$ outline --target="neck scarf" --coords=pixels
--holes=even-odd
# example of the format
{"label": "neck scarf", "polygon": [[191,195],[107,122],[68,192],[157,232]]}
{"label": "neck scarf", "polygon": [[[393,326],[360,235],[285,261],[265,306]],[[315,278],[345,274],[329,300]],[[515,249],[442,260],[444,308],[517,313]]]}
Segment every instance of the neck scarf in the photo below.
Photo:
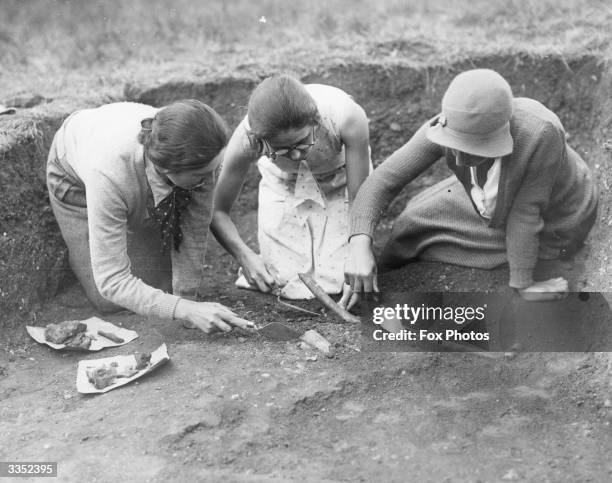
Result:
{"label": "neck scarf", "polygon": [[172,191],[156,206],[151,211],[151,217],[161,226],[161,245],[162,253],[165,253],[172,240],[175,251],[179,252],[179,247],[183,238],[182,230],[180,225],[181,221],[182,213],[189,203],[191,199],[193,190],[189,190],[172,184]]}

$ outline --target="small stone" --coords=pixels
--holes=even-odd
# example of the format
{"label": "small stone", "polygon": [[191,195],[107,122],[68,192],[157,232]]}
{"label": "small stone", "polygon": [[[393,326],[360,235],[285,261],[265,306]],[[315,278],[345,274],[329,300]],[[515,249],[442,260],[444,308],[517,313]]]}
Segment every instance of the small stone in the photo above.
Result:
{"label": "small stone", "polygon": [[314,362],[318,360],[317,356],[310,356],[306,358],[306,361],[310,362]]}
{"label": "small stone", "polygon": [[238,337],[238,341],[241,343],[245,343],[246,342],[246,338],[244,337]]}
{"label": "small stone", "polygon": [[236,400],[240,397],[239,394],[234,394],[232,395],[231,395],[230,399],[232,400]]}
{"label": "small stone", "polygon": [[612,400],[608,399],[606,399],[603,406],[606,408],[608,408],[612,407]]}
{"label": "small stone", "polygon": [[401,127],[398,123],[394,122],[392,122],[389,127],[392,131],[397,132],[401,131],[402,128]]}
{"label": "small stone", "polygon": [[518,473],[515,469],[511,469],[503,475],[501,479],[505,481],[516,481],[520,479],[520,477]]}
{"label": "small stone", "polygon": [[271,377],[269,373],[262,373],[261,376],[263,378],[269,378]]}

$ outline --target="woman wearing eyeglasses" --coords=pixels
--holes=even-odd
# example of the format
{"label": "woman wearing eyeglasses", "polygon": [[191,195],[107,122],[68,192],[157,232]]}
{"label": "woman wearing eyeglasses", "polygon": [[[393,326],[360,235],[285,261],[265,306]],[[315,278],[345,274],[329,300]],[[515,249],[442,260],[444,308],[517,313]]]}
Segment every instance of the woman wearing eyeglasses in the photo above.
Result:
{"label": "woman wearing eyeglasses", "polygon": [[[283,296],[293,299],[311,298],[311,294],[298,278],[298,273],[313,270],[314,280],[328,293],[335,294],[343,291],[343,266],[346,255],[348,228],[348,211],[359,187],[370,171],[369,136],[367,119],[363,109],[341,90],[327,85],[313,84],[305,85],[287,74],[265,79],[253,92],[249,100],[247,114],[233,134],[228,144],[218,184],[215,190],[211,230],[218,240],[239,262],[242,274],[236,285],[268,292],[277,288]],[[262,176],[259,186],[258,229],[259,255],[246,245],[230,216],[230,211],[238,196],[249,169],[255,161]]]}
{"label": "woman wearing eyeglasses", "polygon": [[126,308],[143,315],[188,321],[205,331],[230,330],[232,325],[245,326],[250,325],[221,304],[195,301],[202,281],[213,188],[228,136],[226,124],[212,108],[196,100],[187,100],[174,103],[161,109],[134,103],[115,103],[75,112],[65,120],[54,138],[47,164],[47,182],[51,205],[68,248],[69,264],[97,310],[108,312]]}

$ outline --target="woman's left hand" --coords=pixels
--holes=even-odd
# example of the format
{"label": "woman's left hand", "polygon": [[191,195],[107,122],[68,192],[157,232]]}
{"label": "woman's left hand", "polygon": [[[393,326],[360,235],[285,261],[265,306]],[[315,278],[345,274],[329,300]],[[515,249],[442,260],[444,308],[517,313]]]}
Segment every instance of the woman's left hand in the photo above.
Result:
{"label": "woman's left hand", "polygon": [[546,301],[559,300],[564,298],[567,296],[569,289],[567,280],[562,277],[558,277],[544,281],[534,282],[531,286],[518,290],[522,298],[527,301]]}

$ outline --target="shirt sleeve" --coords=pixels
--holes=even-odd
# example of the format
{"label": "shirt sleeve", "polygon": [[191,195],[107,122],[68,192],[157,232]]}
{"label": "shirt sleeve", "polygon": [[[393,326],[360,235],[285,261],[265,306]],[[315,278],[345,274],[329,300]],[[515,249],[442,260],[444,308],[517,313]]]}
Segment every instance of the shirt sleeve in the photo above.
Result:
{"label": "shirt sleeve", "polygon": [[413,136],[408,142],[396,151],[376,169],[370,175],[361,186],[352,207],[350,217],[350,236],[358,234],[365,234],[372,236],[375,228],[383,213],[391,202],[406,185],[443,156],[443,149],[438,145],[428,140],[426,134],[430,122],[426,122]]}
{"label": "shirt sleeve", "polygon": [[173,290],[174,294],[184,298],[195,299],[202,293],[202,287],[204,276],[204,265],[211,214],[212,198],[216,176],[216,171],[206,177],[203,185],[193,190],[190,202],[181,215],[181,226],[183,237],[178,253],[173,247],[171,252],[172,266]]}
{"label": "shirt sleeve", "polygon": [[539,251],[539,237],[544,225],[543,214],[550,199],[559,161],[564,154],[565,146],[565,141],[561,133],[550,124],[545,124],[540,132],[538,142],[532,154],[527,171],[518,190],[509,213],[506,226],[506,236],[507,254],[510,271],[510,286],[518,289],[525,288],[533,284],[533,271],[537,262]]}
{"label": "shirt sleeve", "polygon": [[159,317],[165,319],[172,319],[179,297],[150,286],[131,273],[131,266],[127,250],[127,219],[128,207],[119,190],[107,177],[100,173],[95,174],[86,188],[88,213],[89,241],[93,274],[96,285],[102,296],[112,302],[142,315]]}

